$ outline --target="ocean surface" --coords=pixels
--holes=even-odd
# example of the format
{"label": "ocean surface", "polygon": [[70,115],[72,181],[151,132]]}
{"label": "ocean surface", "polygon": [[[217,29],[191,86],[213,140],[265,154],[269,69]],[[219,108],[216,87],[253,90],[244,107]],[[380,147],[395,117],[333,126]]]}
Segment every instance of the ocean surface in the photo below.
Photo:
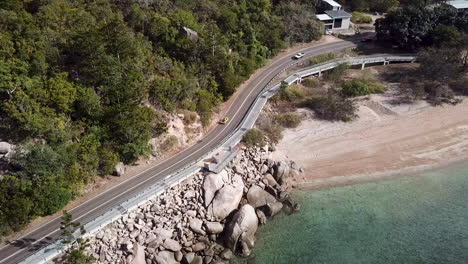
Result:
{"label": "ocean surface", "polygon": [[414,176],[367,184],[296,193],[292,196],[301,203],[301,211],[291,216],[283,214],[278,215],[259,230],[257,244],[250,258],[238,259],[233,263],[254,263],[261,264],[290,263],[334,263],[338,264],[365,263],[432,263],[443,264],[468,263],[468,162]]}

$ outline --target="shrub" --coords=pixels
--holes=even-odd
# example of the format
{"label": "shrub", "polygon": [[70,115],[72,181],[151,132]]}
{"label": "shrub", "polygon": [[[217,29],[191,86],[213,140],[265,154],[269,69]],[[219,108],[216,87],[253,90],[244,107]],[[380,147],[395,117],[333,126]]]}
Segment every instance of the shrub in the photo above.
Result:
{"label": "shrub", "polygon": [[376,93],[380,93],[384,92],[385,88],[385,86],[379,83],[371,81],[357,80],[350,80],[352,81],[347,81],[342,84],[342,92],[343,96],[347,97],[351,97],[362,96],[371,94]]}
{"label": "shrub", "polygon": [[164,141],[160,146],[160,148],[162,152],[166,152],[171,150],[178,145],[179,142],[177,137],[173,135],[170,135],[169,137],[164,140]]}
{"label": "shrub", "polygon": [[279,114],[274,117],[274,121],[284,127],[290,128],[294,128],[298,127],[301,121],[300,117],[297,113],[291,112],[287,113],[285,113]]}
{"label": "shrub", "polygon": [[372,19],[369,15],[363,14],[365,13],[354,11],[352,14],[351,22],[360,24],[365,23],[365,24],[372,23],[373,20]]}
{"label": "shrub", "polygon": [[196,112],[188,111],[183,111],[181,112],[184,116],[183,122],[185,126],[190,125],[196,122],[198,117]]}
{"label": "shrub", "polygon": [[332,69],[329,71],[324,75],[325,79],[331,81],[335,82],[339,82],[344,74],[346,73],[349,68],[349,65],[345,63],[343,63]]}
{"label": "shrub", "polygon": [[304,86],[309,88],[313,88],[317,87],[320,83],[318,80],[318,79],[312,77],[310,78],[305,79],[302,81],[302,85],[304,85]]}
{"label": "shrub", "polygon": [[272,123],[271,126],[264,128],[264,131],[268,139],[273,143],[278,143],[281,139],[282,137],[283,127],[278,124],[274,123]]}
{"label": "shrub", "polygon": [[451,89],[456,93],[461,95],[468,96],[468,77],[465,78],[454,82],[450,84]]}
{"label": "shrub", "polygon": [[292,102],[296,102],[301,101],[306,98],[306,95],[303,89],[296,85],[289,85],[291,86],[286,86],[281,88],[279,95],[279,99],[285,101]]}
{"label": "shrub", "polygon": [[115,165],[119,162],[119,157],[118,153],[114,152],[111,150],[107,148],[101,148],[99,151],[100,158],[99,161],[99,167],[98,171],[100,175],[108,175],[113,173],[115,169]]}
{"label": "shrub", "polygon": [[282,135],[283,127],[274,121],[271,115],[263,114],[261,114],[258,119],[256,124],[259,129],[262,130],[267,137],[271,142],[276,143],[282,138]]}
{"label": "shrub", "polygon": [[254,128],[252,128],[245,134],[242,141],[249,147],[255,146],[259,146],[261,147],[265,146],[264,134],[261,130]]}
{"label": "shrub", "polygon": [[313,65],[321,63],[332,60],[336,58],[336,54],[332,52],[330,52],[330,53],[318,55],[311,58],[309,60],[310,65]]}
{"label": "shrub", "polygon": [[347,122],[352,120],[356,116],[355,114],[356,108],[354,104],[351,100],[342,97],[335,91],[331,91],[328,96],[320,97],[314,97],[308,100],[305,105],[307,107],[314,111],[317,117],[321,119],[333,121],[342,121]]}

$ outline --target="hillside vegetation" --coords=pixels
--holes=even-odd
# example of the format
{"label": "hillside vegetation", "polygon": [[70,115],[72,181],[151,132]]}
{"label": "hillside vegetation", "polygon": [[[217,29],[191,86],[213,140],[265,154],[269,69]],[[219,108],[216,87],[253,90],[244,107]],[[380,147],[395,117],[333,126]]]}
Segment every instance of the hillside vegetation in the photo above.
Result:
{"label": "hillside vegetation", "polygon": [[117,162],[131,163],[149,152],[148,140],[164,133],[166,129],[165,113],[182,109],[199,112],[204,124],[208,124],[214,107],[231,96],[238,85],[276,53],[291,43],[319,39],[323,26],[314,20],[314,10],[308,1],[230,0],[202,0],[198,1],[170,0],[145,1],[93,0],[0,0],[0,139],[18,145],[16,154],[10,161],[0,181],[0,236],[19,229],[35,217],[49,215],[59,210],[79,194],[80,190],[96,176],[112,173]]}

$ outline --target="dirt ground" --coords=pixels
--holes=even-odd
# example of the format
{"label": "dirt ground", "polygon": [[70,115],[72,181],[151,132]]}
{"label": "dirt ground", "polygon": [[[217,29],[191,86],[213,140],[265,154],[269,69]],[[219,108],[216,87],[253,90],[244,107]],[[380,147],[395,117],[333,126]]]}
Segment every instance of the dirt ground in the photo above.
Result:
{"label": "dirt ground", "polygon": [[[305,173],[295,180],[295,185],[310,188],[321,187],[331,185],[351,184],[355,182],[369,181],[375,175],[381,176],[444,165],[450,162],[468,158],[468,99],[455,106],[447,105],[434,107],[421,100],[412,104],[394,104],[393,100],[395,96],[395,83],[386,83],[388,91],[383,94],[373,95],[359,101],[358,119],[349,123],[322,121],[315,118],[313,113],[305,108],[296,110],[305,116],[305,120],[296,129],[287,129],[277,147],[279,151],[305,168]],[[377,66],[370,71],[385,71],[383,66]]]}

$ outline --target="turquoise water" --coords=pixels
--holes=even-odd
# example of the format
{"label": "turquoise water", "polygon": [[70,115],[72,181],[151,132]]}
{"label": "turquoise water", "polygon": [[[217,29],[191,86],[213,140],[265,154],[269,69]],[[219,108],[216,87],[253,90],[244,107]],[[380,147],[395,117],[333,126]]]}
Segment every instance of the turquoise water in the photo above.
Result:
{"label": "turquoise water", "polygon": [[234,263],[341,263],[458,263],[468,263],[468,164],[458,164],[447,168],[417,176],[401,178],[388,181],[316,191],[302,192],[295,194],[295,198],[301,202],[301,212],[290,216],[278,215],[265,226],[260,228],[258,235],[258,242],[251,257],[242,260],[238,259]]}

